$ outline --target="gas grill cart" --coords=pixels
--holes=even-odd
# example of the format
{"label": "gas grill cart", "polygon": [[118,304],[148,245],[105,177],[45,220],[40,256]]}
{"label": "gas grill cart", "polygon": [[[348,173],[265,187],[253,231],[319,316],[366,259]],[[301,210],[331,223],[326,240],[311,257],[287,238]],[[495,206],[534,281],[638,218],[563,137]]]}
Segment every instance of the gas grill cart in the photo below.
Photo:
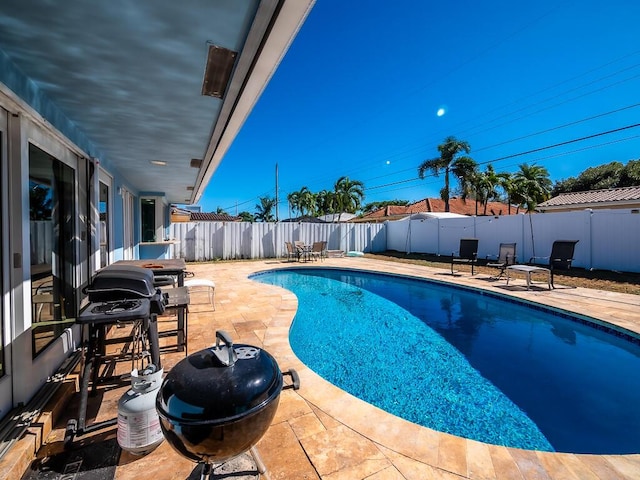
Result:
{"label": "gas grill cart", "polygon": [[[141,372],[151,363],[159,370],[161,366],[157,322],[157,315],[163,313],[166,305],[166,295],[154,287],[153,274],[149,269],[130,266],[108,266],[96,273],[90,285],[86,287],[85,292],[88,296],[89,303],[80,313],[76,321],[82,328],[83,363],[80,390],[80,401],[77,419],[70,419],[67,424],[64,441],[65,448],[70,447],[75,437],[109,426],[116,425],[116,418],[86,426],[88,396],[95,393],[100,383],[129,381],[129,374],[115,375],[115,362],[127,357],[131,358],[131,371],[137,367]],[[131,325],[131,334],[127,337],[106,339],[110,328],[125,325]],[[107,355],[107,346],[116,343],[123,343],[123,349],[119,355]]]}

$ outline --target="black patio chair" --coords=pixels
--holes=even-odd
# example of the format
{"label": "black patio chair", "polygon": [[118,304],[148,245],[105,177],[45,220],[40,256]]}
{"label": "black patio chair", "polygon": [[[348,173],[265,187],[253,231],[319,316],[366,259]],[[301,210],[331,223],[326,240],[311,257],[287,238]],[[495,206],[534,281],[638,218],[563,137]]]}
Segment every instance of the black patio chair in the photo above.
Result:
{"label": "black patio chair", "polygon": [[555,288],[553,281],[554,281],[554,270],[565,271],[569,271],[571,267],[575,250],[575,246],[578,242],[578,240],[557,240],[553,242],[551,253],[549,257],[532,257],[529,263],[534,264],[534,259],[548,259],[548,266],[550,271],[551,283],[552,288]]}
{"label": "black patio chair", "polygon": [[516,263],[516,243],[500,243],[498,256],[495,262],[490,262],[485,265],[493,268],[499,269],[498,275],[491,277],[497,280],[503,277],[505,273],[507,267]]}
{"label": "black patio chair", "polygon": [[451,274],[454,274],[454,264],[471,264],[471,274],[474,275],[474,265],[477,264],[478,240],[477,238],[464,238],[460,239],[459,252],[452,252],[451,269]]}

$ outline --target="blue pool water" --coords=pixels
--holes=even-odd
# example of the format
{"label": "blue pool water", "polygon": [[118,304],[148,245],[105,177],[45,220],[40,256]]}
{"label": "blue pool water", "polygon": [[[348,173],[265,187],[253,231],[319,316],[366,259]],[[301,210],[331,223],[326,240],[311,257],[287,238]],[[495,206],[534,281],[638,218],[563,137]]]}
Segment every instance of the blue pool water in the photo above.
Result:
{"label": "blue pool water", "polygon": [[346,391],[393,414],[427,427],[483,442],[520,448],[580,453],[640,453],[640,342],[628,337],[616,335],[552,312],[479,292],[438,283],[396,276],[335,269],[287,269],[254,275],[255,280],[284,287],[297,295],[299,307],[290,332],[290,342],[297,356],[321,376]]}

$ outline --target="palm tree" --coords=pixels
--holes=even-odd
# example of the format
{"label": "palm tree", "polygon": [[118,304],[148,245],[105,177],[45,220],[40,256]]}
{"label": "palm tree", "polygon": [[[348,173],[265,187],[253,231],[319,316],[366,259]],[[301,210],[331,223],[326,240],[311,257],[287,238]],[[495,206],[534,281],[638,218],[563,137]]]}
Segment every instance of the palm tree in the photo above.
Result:
{"label": "palm tree", "polygon": [[517,185],[514,176],[510,172],[497,173],[498,181],[498,185],[505,193],[508,206],[508,214],[511,215],[511,205],[515,195],[517,194],[516,191]]}
{"label": "palm tree", "polygon": [[450,212],[449,202],[450,194],[450,172],[459,181],[461,196],[464,200],[468,196],[471,186],[471,181],[477,166],[476,162],[471,158],[465,155],[457,156],[461,153],[470,153],[470,147],[469,142],[457,140],[455,137],[451,136],[445,139],[443,143],[438,146],[440,157],[424,161],[418,168],[418,174],[420,179],[424,179],[427,171],[431,172],[436,178],[443,169],[445,176],[445,184],[440,193],[445,203],[445,211]]}
{"label": "palm tree", "polygon": [[478,216],[478,203],[485,204],[486,206],[487,190],[487,183],[486,174],[483,172],[477,172],[471,179],[471,183],[475,193],[475,215]]}
{"label": "palm tree", "polygon": [[245,211],[241,212],[237,215],[242,219],[243,222],[249,222],[253,223],[255,219],[254,220],[254,215],[249,212]]}
{"label": "palm tree", "polygon": [[309,215],[313,216],[315,214],[315,210],[316,202],[314,193],[310,191],[308,187],[304,186],[298,193],[299,199],[299,207],[301,215]]}
{"label": "palm tree", "polygon": [[350,180],[348,176],[341,177],[335,182],[334,189],[336,203],[335,207],[338,213],[346,212],[347,213],[354,213],[361,208],[365,195],[363,182],[355,180],[354,181]]}
{"label": "palm tree", "polygon": [[335,192],[326,190],[322,190],[315,195],[316,202],[316,210],[319,215],[326,215],[336,213],[335,208],[336,201],[336,197]]}
{"label": "palm tree", "polygon": [[487,205],[489,200],[495,200],[499,198],[498,191],[495,189],[498,187],[500,180],[492,165],[488,164],[485,171],[482,176],[483,176],[484,200],[484,206],[483,215],[486,215],[487,211]]}
{"label": "palm tree", "polygon": [[275,221],[273,210],[275,206],[275,199],[267,196],[259,198],[260,204],[257,204],[256,207],[255,220],[265,222],[271,222]]}
{"label": "palm tree", "polygon": [[296,211],[300,211],[300,196],[299,192],[292,192],[287,195],[287,200],[289,204],[290,211],[295,215]]}
{"label": "palm tree", "polygon": [[552,183],[549,177],[549,174],[546,168],[535,164],[529,165],[527,163],[519,165],[520,171],[516,172],[514,176],[517,187],[517,195],[521,197],[529,212],[534,211],[538,204],[550,198],[550,194],[552,187]]}

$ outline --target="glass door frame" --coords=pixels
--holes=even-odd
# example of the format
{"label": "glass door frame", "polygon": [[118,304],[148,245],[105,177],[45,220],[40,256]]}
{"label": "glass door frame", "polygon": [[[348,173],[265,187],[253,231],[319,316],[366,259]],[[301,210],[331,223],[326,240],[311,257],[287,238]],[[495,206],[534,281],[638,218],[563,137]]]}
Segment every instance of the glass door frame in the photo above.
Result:
{"label": "glass door frame", "polygon": [[[114,244],[113,229],[114,223],[113,219],[114,213],[114,194],[113,190],[114,186],[114,178],[101,168],[99,168],[98,181],[98,192],[97,196],[98,214],[97,222],[99,234],[99,241],[101,245],[103,241],[99,217],[100,213],[99,209],[100,201],[100,184],[104,184],[108,188],[107,200],[107,204],[106,243],[107,250],[106,253],[106,265],[109,265],[114,262]],[[95,268],[97,269],[101,268],[100,247],[99,248]]]}

